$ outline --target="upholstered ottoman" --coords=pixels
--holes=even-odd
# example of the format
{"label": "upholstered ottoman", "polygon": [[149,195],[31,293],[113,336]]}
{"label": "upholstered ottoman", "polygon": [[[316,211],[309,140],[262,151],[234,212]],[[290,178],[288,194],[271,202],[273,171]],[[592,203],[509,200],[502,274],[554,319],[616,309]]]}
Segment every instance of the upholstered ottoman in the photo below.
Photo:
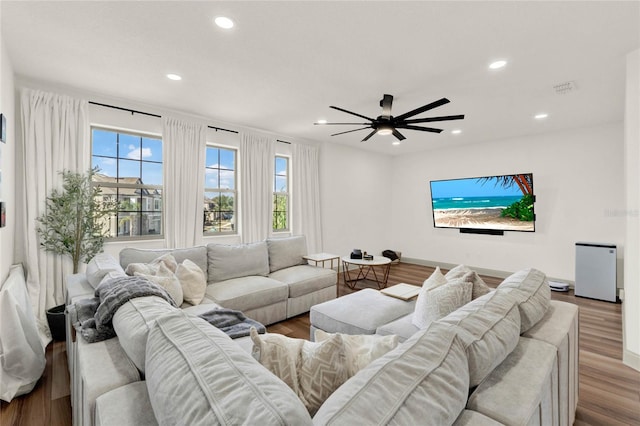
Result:
{"label": "upholstered ottoman", "polygon": [[370,289],[364,289],[357,292],[313,306],[310,311],[310,340],[314,340],[315,329],[320,329],[329,333],[358,334],[375,334],[378,327],[406,315],[414,310],[415,301],[405,301],[385,295],[376,290]]}

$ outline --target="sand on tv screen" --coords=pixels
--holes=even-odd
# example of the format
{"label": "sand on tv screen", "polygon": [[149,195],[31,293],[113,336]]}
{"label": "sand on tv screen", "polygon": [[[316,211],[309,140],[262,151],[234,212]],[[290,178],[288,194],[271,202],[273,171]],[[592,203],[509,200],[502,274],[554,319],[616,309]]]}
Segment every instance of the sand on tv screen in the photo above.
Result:
{"label": "sand on tv screen", "polygon": [[459,228],[534,232],[535,228],[535,221],[533,183],[532,173],[430,181],[434,226],[441,228]]}

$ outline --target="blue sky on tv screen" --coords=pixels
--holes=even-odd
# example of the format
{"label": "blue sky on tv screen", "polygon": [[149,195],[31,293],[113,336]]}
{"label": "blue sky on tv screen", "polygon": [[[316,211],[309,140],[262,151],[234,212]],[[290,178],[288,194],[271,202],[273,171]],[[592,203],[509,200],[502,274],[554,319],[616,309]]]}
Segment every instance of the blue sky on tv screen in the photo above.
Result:
{"label": "blue sky on tv screen", "polygon": [[480,182],[478,178],[460,179],[436,181],[431,181],[431,190],[432,198],[472,197],[487,197],[506,196],[521,196],[522,192],[516,184],[509,188],[505,188],[500,185],[496,185],[496,179],[485,182]]}

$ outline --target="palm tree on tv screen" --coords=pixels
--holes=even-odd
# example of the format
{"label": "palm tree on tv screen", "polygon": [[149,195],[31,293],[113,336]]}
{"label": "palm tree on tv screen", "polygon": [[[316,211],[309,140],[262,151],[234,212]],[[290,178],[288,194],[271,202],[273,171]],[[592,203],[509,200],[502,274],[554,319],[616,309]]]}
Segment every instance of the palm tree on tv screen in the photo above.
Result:
{"label": "palm tree on tv screen", "polygon": [[479,178],[478,182],[482,184],[495,180],[495,186],[501,186],[506,189],[517,185],[524,196],[501,211],[501,217],[511,217],[523,221],[533,221],[535,216],[533,208],[534,198],[533,191],[532,174],[517,174],[515,175],[508,175],[488,177]]}

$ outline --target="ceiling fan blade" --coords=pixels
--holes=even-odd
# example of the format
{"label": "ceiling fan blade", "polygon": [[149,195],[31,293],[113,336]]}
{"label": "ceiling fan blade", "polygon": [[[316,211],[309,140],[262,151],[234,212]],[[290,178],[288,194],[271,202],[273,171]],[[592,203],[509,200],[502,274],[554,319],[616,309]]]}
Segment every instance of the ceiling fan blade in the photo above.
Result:
{"label": "ceiling fan blade", "polygon": [[360,114],[353,112],[347,110],[339,107],[334,106],[330,106],[330,108],[346,113],[363,118],[369,121],[373,121],[374,120],[370,118]]}
{"label": "ceiling fan blade", "polygon": [[389,119],[391,116],[391,110],[393,101],[393,97],[392,95],[384,94],[383,97],[380,102],[380,106],[384,109],[383,110],[381,117],[384,118]]}
{"label": "ceiling fan blade", "polygon": [[371,133],[366,136],[361,142],[364,142],[371,138],[373,135],[377,133],[377,131],[375,128]]}
{"label": "ceiling fan blade", "polygon": [[450,102],[447,98],[443,98],[426,105],[403,114],[394,118],[396,122],[403,120],[406,118],[414,116],[434,108],[441,106]]}
{"label": "ceiling fan blade", "polygon": [[371,127],[362,127],[364,128],[355,129],[347,131],[336,133],[329,136],[332,136],[340,135],[344,134],[349,133],[366,129]]}
{"label": "ceiling fan blade", "polygon": [[408,124],[421,123],[431,122],[444,121],[457,120],[464,119],[465,115],[453,115],[451,116],[432,117],[428,118],[416,119],[404,120],[403,122]]}
{"label": "ceiling fan blade", "polygon": [[394,128],[392,133],[398,140],[402,140],[406,139],[403,135]]}
{"label": "ceiling fan blade", "polygon": [[412,130],[425,131],[429,132],[438,133],[442,132],[444,130],[440,129],[427,127],[422,127],[404,124],[400,124],[395,127],[405,129]]}
{"label": "ceiling fan blade", "polygon": [[319,123],[315,122],[312,124],[317,125],[360,125],[367,126],[371,124],[369,123]]}

